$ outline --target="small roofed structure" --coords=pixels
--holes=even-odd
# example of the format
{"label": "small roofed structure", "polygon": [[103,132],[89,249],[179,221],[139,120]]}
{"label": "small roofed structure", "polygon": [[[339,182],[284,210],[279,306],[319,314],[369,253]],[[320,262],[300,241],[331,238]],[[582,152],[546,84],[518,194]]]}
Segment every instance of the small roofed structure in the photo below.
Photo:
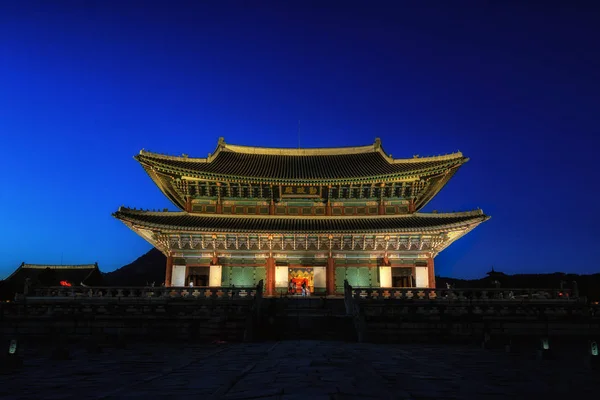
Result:
{"label": "small roofed structure", "polygon": [[23,293],[26,282],[28,278],[30,287],[71,286],[97,286],[102,284],[102,274],[99,269],[97,263],[92,264],[74,265],[58,265],[30,264],[22,263],[15,271],[0,284],[0,300],[13,300],[16,294]]}

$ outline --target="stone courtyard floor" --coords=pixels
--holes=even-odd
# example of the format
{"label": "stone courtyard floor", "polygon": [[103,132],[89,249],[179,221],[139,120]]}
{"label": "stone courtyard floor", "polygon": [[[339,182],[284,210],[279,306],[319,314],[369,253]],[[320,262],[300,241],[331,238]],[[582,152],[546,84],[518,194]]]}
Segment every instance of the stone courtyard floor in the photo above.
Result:
{"label": "stone courtyard floor", "polygon": [[537,360],[534,351],[520,354],[508,354],[501,350],[485,350],[475,346],[457,345],[383,345],[313,341],[287,341],[255,344],[169,345],[140,343],[130,344],[125,349],[107,348],[100,354],[91,354],[82,348],[71,348],[69,360],[51,360],[51,347],[23,348],[24,365],[16,373],[0,375],[0,399],[67,399],[74,398],[97,399],[263,399],[478,399],[549,399],[586,396],[597,399],[600,392],[600,372],[586,368],[581,352],[567,352],[551,360]]}

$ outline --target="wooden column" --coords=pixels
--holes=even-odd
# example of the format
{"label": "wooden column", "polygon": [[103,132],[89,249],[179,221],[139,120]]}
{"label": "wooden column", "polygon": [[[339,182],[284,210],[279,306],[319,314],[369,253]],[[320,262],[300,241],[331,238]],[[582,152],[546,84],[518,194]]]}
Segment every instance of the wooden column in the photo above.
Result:
{"label": "wooden column", "polygon": [[269,214],[271,215],[275,215],[275,205],[273,199],[271,199],[269,206]]}
{"label": "wooden column", "polygon": [[408,212],[410,213],[414,213],[415,211],[415,204],[414,199],[411,199],[408,205]]}
{"label": "wooden column", "polygon": [[221,190],[221,186],[220,182],[217,182],[216,184],[217,196],[216,213],[218,214],[222,214],[222,207]]}
{"label": "wooden column", "polygon": [[427,259],[427,264],[428,278],[429,288],[435,289],[436,287],[435,276],[434,265],[434,261],[432,257],[431,257]]}
{"label": "wooden column", "polygon": [[191,198],[187,196],[185,206],[185,211],[189,213],[193,212],[192,211],[192,205]]}
{"label": "wooden column", "polygon": [[384,199],[383,201],[384,196],[385,184],[381,184],[380,187],[380,197],[379,202],[378,213],[379,215],[383,215],[385,214]]}
{"label": "wooden column", "polygon": [[165,283],[165,287],[170,287],[171,285],[172,276],[173,264],[173,257],[169,255],[170,256],[167,256],[166,268]]}
{"label": "wooden column", "polygon": [[270,255],[266,260],[266,295],[271,296],[275,294],[275,259]]}
{"label": "wooden column", "polygon": [[326,291],[327,295],[335,295],[335,273],[334,260],[330,255],[327,260],[326,271]]}
{"label": "wooden column", "polygon": [[271,215],[275,215],[275,211],[274,194],[272,185],[269,185],[270,198],[269,209],[269,214]]}

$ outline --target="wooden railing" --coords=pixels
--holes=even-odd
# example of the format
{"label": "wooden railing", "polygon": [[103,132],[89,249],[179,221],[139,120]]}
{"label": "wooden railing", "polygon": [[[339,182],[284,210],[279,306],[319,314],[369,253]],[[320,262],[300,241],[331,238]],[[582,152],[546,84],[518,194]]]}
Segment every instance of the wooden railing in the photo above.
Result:
{"label": "wooden railing", "polygon": [[253,299],[257,292],[257,287],[142,287],[68,287],[60,286],[58,287],[51,287],[31,288],[26,298],[38,298],[89,299],[113,298],[122,299],[187,299],[191,300],[198,299],[218,299],[222,300],[233,299]]}
{"label": "wooden railing", "polygon": [[372,288],[350,287],[353,298],[379,300],[393,299],[402,300],[432,300],[481,302],[496,301],[578,301],[578,298],[572,296],[571,290],[567,289],[560,290],[558,289],[440,289],[418,288]]}

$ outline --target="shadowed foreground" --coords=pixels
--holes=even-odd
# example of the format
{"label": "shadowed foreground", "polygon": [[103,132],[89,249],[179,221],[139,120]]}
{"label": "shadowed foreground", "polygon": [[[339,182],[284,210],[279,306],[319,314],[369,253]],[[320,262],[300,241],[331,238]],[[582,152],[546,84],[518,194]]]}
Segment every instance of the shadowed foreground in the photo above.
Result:
{"label": "shadowed foreground", "polygon": [[193,345],[130,343],[124,348],[104,348],[101,353],[92,354],[82,346],[69,348],[70,360],[52,360],[52,347],[23,347],[21,353],[25,363],[16,374],[0,375],[0,399],[18,399],[90,398],[98,399],[137,398],[182,398],[265,399],[358,399],[367,398],[390,399],[450,399],[555,398],[559,395],[580,396],[597,393],[600,388],[599,372],[587,369],[584,364],[583,349],[568,348],[560,349],[552,360],[537,360],[534,349],[527,349],[518,354],[509,354],[499,350],[485,350],[475,346],[425,345],[386,345],[309,341],[287,341],[270,343]]}

